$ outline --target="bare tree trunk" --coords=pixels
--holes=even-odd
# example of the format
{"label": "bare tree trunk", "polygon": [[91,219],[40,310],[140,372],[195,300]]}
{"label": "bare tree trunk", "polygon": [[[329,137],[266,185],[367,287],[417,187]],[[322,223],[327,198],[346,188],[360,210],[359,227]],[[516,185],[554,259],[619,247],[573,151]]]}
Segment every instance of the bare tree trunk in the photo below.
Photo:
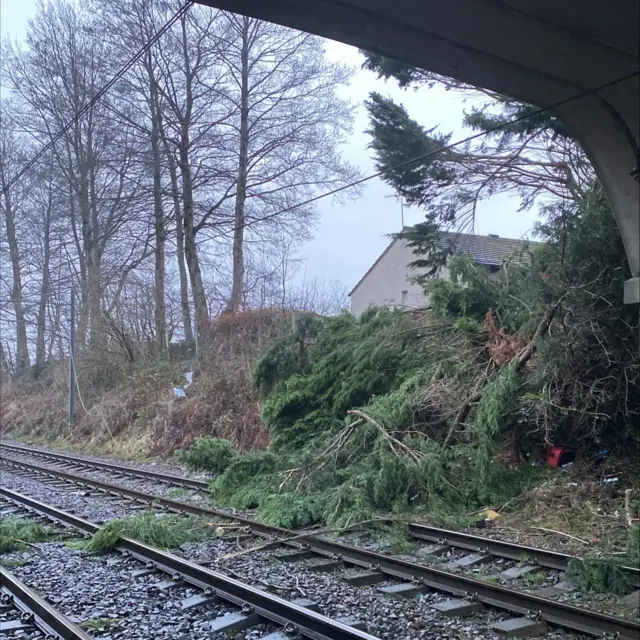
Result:
{"label": "bare tree trunk", "polygon": [[39,301],[37,321],[36,353],[35,362],[36,373],[39,375],[43,370],[45,365],[45,345],[46,313],[49,302],[50,290],[50,271],[51,249],[50,245],[51,227],[52,193],[52,189],[51,184],[49,184],[47,205],[44,218],[43,241],[43,256],[42,277]]}
{"label": "bare tree trunk", "polygon": [[196,329],[199,337],[203,335],[208,323],[208,311],[207,304],[197,250],[196,233],[194,222],[193,201],[193,189],[191,171],[189,160],[189,141],[186,123],[183,123],[180,145],[180,164],[183,187],[183,222],[186,260],[189,271],[195,310]]}
{"label": "bare tree trunk", "polygon": [[[88,278],[87,273],[87,262],[83,246],[84,241],[82,231],[80,234],[77,227],[76,198],[73,186],[71,186],[69,194],[69,202],[70,222],[80,269],[80,306],[78,312],[78,317],[76,337],[77,344],[82,346],[86,344],[88,326],[89,324],[89,309],[87,293],[88,288],[87,283]],[[61,305],[60,290],[60,285],[58,288],[58,305]],[[69,157],[69,167],[71,172],[72,164],[71,159]],[[60,252],[62,249],[62,245],[60,245]]]}
{"label": "bare tree trunk", "polygon": [[247,187],[248,146],[249,142],[249,94],[249,34],[250,18],[243,16],[241,35],[242,40],[241,57],[241,80],[240,127],[238,171],[236,185],[233,251],[233,272],[232,291],[227,307],[227,311],[234,312],[238,311],[243,302],[244,294],[244,244],[245,206]]}
{"label": "bare tree trunk", "polygon": [[[194,218],[193,184],[189,157],[190,149],[189,127],[191,123],[194,102],[193,87],[193,77],[189,71],[186,84],[185,109],[180,128],[180,141],[179,148],[183,193],[183,222],[186,260],[189,272],[194,303],[197,337],[200,338],[205,335],[205,331],[208,324],[208,310],[197,250],[196,233]],[[186,23],[184,17],[181,22],[182,34],[182,43],[185,66],[187,70],[191,69]]]}
{"label": "bare tree trunk", "polygon": [[185,247],[182,210],[178,201],[175,207],[176,237],[178,266],[179,270],[181,310],[184,336],[186,341],[193,341],[194,337],[191,313],[188,278],[185,257]]}
{"label": "bare tree trunk", "polygon": [[164,134],[162,121],[160,122],[161,132],[161,136],[163,140],[165,154],[167,159],[170,176],[174,206],[174,212],[176,229],[177,258],[179,271],[181,311],[184,336],[185,340],[190,341],[194,340],[190,305],[188,276],[185,261],[184,246],[185,248],[182,210],[180,200],[177,171],[175,160]]}
{"label": "bare tree trunk", "polygon": [[148,54],[148,64],[150,83],[150,99],[152,126],[151,141],[153,164],[154,217],[155,246],[154,259],[154,287],[155,307],[154,312],[156,340],[161,351],[166,347],[165,296],[165,231],[160,162],[159,135],[159,108],[157,87],[153,75],[150,54]]}
{"label": "bare tree trunk", "polygon": [[[90,124],[87,129],[86,152],[86,169],[81,168],[81,172],[86,171],[87,198],[86,203],[90,228],[90,244],[86,251],[90,268],[88,275],[90,314],[90,343],[92,347],[96,346],[104,339],[102,309],[102,257],[100,243],[104,243],[104,238],[100,239],[98,235],[101,228],[98,211],[98,198],[96,192],[96,160],[94,156],[93,141],[93,128]],[[93,111],[89,111],[88,120],[92,122]]]}
{"label": "bare tree trunk", "polygon": [[[89,188],[83,189],[80,195],[80,212],[82,223],[83,252],[86,260],[86,282],[84,283],[82,295],[83,307],[86,303],[86,314],[85,319],[88,324],[89,343],[93,346],[98,343],[99,335],[100,297],[100,267],[97,253],[97,249],[88,191]],[[89,187],[86,183],[83,187]]]}
{"label": "bare tree trunk", "polygon": [[15,213],[13,209],[10,191],[6,190],[4,194],[5,216],[7,235],[12,271],[12,283],[11,300],[14,310],[16,325],[16,360],[15,369],[17,376],[26,373],[30,367],[30,358],[29,354],[22,291],[22,276],[20,260],[20,255],[15,225]]}

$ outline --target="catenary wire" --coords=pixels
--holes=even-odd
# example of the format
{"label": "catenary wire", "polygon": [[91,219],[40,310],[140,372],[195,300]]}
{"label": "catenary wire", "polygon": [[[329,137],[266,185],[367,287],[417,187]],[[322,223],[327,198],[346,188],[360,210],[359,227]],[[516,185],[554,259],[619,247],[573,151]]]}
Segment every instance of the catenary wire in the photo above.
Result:
{"label": "catenary wire", "polygon": [[336,188],[267,215],[253,222],[250,222],[235,228],[234,230],[267,220],[333,195],[357,186],[388,173],[452,149],[456,147],[507,128],[515,124],[554,110],[560,107],[626,81],[640,75],[640,71],[635,71],[603,84],[580,92],[569,97],[500,124],[438,148],[426,153],[406,160],[390,167],[385,168],[342,186]]}
{"label": "catenary wire", "polygon": [[38,160],[47,153],[64,134],[84,115],[90,111],[93,107],[124,75],[176,22],[184,16],[193,3],[192,0],[187,0],[173,15],[156,34],[139,49],[123,66],[93,97],[83,108],[79,110],[71,120],[47,143],[43,147],[2,189],[2,195],[6,192],[25,175]]}
{"label": "catenary wire", "polygon": [[[452,149],[456,147],[507,128],[513,125],[557,109],[567,104],[596,93],[640,75],[640,71],[635,71],[592,88],[586,89],[563,99],[464,138],[373,173],[353,181],[251,221],[246,222],[230,231],[234,231],[267,221],[283,214],[355,187],[388,173]],[[176,21],[180,19],[193,4],[193,0],[187,0],[172,17],[120,70],[74,117],[58,134],[38,152],[2,190],[3,194],[15,184],[70,128],[76,122],[133,66],[142,55],[166,33]]]}

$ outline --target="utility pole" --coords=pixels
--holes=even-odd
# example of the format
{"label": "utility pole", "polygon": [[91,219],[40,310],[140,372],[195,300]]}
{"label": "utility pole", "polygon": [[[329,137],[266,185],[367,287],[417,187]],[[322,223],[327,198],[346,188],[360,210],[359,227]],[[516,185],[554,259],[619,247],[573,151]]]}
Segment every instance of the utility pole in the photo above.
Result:
{"label": "utility pole", "polygon": [[70,331],[69,354],[69,405],[68,426],[73,427],[75,420],[75,399],[76,387],[75,364],[75,347],[76,337],[75,314],[75,293],[73,287],[71,288],[70,313]]}

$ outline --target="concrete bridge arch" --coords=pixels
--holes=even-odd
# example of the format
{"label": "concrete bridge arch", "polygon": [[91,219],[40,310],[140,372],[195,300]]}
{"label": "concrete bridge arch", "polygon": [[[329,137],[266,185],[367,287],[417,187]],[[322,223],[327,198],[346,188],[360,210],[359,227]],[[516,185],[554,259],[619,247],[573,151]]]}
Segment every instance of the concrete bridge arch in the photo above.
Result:
{"label": "concrete bridge arch", "polygon": [[626,80],[564,105],[556,110],[586,150],[610,199],[625,246],[633,277],[625,286],[625,302],[640,302],[640,185],[637,177],[640,152],[640,3],[636,0],[457,0],[198,0],[205,4],[296,28],[409,62],[417,66],[541,106],[552,104],[627,76]]}

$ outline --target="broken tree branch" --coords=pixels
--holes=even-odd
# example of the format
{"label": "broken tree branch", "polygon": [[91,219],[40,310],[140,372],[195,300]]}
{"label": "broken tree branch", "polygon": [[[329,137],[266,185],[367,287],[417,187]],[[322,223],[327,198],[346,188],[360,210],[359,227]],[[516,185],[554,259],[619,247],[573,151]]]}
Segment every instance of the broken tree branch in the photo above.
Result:
{"label": "broken tree branch", "polygon": [[395,454],[399,456],[398,450],[412,459],[416,463],[420,461],[422,454],[417,451],[412,449],[394,437],[379,423],[371,417],[359,410],[355,409],[347,411],[348,414],[357,416],[361,421],[363,420],[371,424],[378,429],[380,433],[389,443],[390,447]]}
{"label": "broken tree branch", "polygon": [[[535,343],[539,336],[547,332],[562,300],[565,294],[552,305],[547,310],[539,324],[533,336],[526,346],[515,356],[511,360],[506,366],[514,366],[517,371],[531,358],[535,350]],[[485,386],[489,376],[486,376],[482,382],[481,388],[470,396],[460,407],[443,443],[443,449],[448,446],[458,426],[464,422],[474,404],[477,404],[482,398]]]}

